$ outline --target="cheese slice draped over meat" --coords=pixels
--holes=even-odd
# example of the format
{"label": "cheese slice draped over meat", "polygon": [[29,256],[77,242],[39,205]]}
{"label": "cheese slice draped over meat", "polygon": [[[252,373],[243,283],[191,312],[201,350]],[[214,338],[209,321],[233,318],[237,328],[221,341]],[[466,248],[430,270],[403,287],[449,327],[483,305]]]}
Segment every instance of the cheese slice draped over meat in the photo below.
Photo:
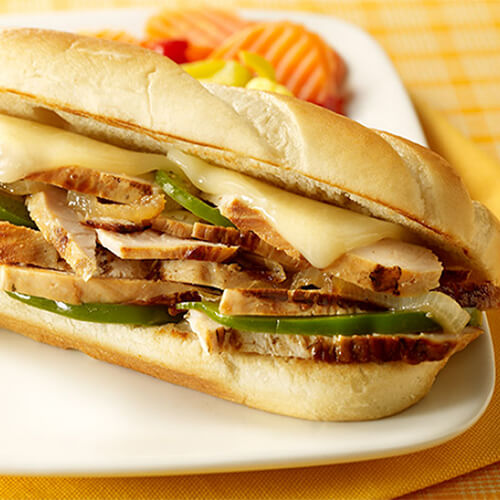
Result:
{"label": "cheese slice draped over meat", "polygon": [[164,155],[138,152],[131,151],[64,130],[58,128],[0,114],[0,182],[10,183],[24,178],[35,173],[67,166],[77,166],[89,168],[95,170],[119,174],[138,175],[162,168],[168,168],[168,160]]}
{"label": "cheese slice draped over meat", "polygon": [[76,166],[107,172],[136,176],[159,169],[172,170],[177,165],[198,189],[212,196],[239,195],[250,200],[252,207],[262,213],[279,234],[314,266],[323,269],[349,250],[370,244],[384,238],[401,239],[403,230],[400,226],[297,195],[236,172],[213,166],[204,161],[172,149],[169,156],[136,152],[123,149],[54,127],[16,118],[0,115],[0,182],[9,183],[22,179],[36,173],[63,167]]}
{"label": "cheese slice draped over meat", "polygon": [[170,150],[169,156],[182,170],[189,179],[200,191],[216,197],[237,196],[247,200],[249,206],[262,213],[265,218],[287,242],[297,250],[314,266],[318,268],[328,267],[339,257],[350,250],[371,244],[384,238],[402,239],[405,230],[396,224],[383,221],[342,208],[294,194],[237,172],[211,165],[202,160],[185,154],[177,150]]}

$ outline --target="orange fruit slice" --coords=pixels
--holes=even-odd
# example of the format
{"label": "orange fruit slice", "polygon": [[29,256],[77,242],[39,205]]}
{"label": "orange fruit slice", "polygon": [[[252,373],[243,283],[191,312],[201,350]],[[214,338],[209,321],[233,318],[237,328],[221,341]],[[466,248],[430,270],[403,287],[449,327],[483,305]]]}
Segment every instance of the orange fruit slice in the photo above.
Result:
{"label": "orange fruit slice", "polygon": [[187,41],[190,47],[188,53],[189,60],[197,60],[207,57],[214,48],[220,45],[223,41],[234,33],[252,24],[229,11],[205,8],[207,9],[187,9],[179,10],[165,9],[149,18],[146,24],[145,30],[148,37],[153,40],[170,39],[183,39]]}

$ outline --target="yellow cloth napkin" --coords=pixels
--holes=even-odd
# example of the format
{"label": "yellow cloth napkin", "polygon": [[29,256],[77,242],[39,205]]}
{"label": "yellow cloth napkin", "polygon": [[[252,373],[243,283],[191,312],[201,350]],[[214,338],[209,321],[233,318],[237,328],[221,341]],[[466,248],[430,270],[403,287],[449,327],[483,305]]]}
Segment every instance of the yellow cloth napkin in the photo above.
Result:
{"label": "yellow cloth napkin", "polygon": [[500,219],[500,163],[495,159],[479,148],[450,124],[442,114],[427,104],[420,98],[414,96],[413,101],[417,110],[420,120],[426,134],[430,148],[437,152],[447,159],[459,173],[467,186],[472,198],[482,202]]}
{"label": "yellow cloth napkin", "polygon": [[[467,0],[446,1],[306,0],[212,0],[211,4],[224,7],[239,6],[262,8],[301,9],[337,15],[362,26],[374,35],[389,53],[405,83],[411,90],[430,144],[450,159],[456,168],[464,174],[470,190],[496,210],[499,205],[498,182],[495,178],[496,161],[484,155],[484,151],[494,155],[500,153],[500,93],[498,89],[500,61],[499,2],[485,0],[471,2]],[[500,378],[497,372],[497,389],[486,413],[470,430],[449,442],[429,450],[398,457],[357,463],[288,470],[146,478],[88,478],[0,477],[0,499],[79,499],[83,498],[122,499],[196,499],[200,498],[237,499],[271,499],[389,498],[432,485],[500,460]],[[122,6],[165,5],[166,1],[118,0],[38,0],[18,2],[0,0],[0,11]],[[489,314],[494,343],[497,366],[500,366],[500,310]],[[451,128],[433,108],[443,110],[454,124],[480,144],[480,148]],[[172,5],[201,4],[197,0],[168,1]],[[477,492],[471,491],[460,498],[477,498]]]}

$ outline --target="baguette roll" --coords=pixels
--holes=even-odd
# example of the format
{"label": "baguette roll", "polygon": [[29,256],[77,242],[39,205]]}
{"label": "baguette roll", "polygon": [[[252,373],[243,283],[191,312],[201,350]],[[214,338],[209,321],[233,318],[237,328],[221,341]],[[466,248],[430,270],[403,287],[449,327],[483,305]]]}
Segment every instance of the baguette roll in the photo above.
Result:
{"label": "baguette roll", "polygon": [[[460,178],[446,161],[425,148],[391,134],[367,128],[347,118],[291,97],[260,91],[199,83],[166,57],[140,47],[66,33],[34,29],[0,29],[0,113],[46,124],[134,151],[165,154],[174,148],[212,164],[234,170],[300,195],[404,226],[417,242],[433,251],[447,267],[467,268],[478,280],[500,286],[500,222],[480,203],[472,201]],[[481,333],[480,328],[465,328],[439,358],[413,363],[398,360],[341,363],[232,350],[208,354],[187,321],[171,325],[148,327],[92,323],[73,320],[20,303],[4,293],[0,295],[0,325],[42,342],[84,352],[90,356],[134,369],[165,380],[263,410],[313,420],[366,420],[392,415],[416,403],[429,391],[435,378],[453,353],[463,348]]]}

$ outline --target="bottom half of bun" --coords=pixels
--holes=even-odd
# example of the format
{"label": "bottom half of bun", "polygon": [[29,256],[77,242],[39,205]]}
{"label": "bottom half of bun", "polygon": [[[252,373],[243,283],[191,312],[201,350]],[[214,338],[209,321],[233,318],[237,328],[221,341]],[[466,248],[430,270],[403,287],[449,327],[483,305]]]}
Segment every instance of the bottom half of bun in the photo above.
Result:
{"label": "bottom half of bun", "polygon": [[74,320],[25,305],[0,292],[0,326],[27,336],[35,340],[67,349],[76,349],[92,357],[139,371],[167,381],[238,403],[275,413],[313,420],[335,421],[376,419],[397,413],[419,401],[430,389],[436,376],[448,359],[411,365],[402,362],[374,363],[332,364],[320,361],[293,359],[242,353],[205,353],[197,338],[184,323],[152,327],[92,323]]}

